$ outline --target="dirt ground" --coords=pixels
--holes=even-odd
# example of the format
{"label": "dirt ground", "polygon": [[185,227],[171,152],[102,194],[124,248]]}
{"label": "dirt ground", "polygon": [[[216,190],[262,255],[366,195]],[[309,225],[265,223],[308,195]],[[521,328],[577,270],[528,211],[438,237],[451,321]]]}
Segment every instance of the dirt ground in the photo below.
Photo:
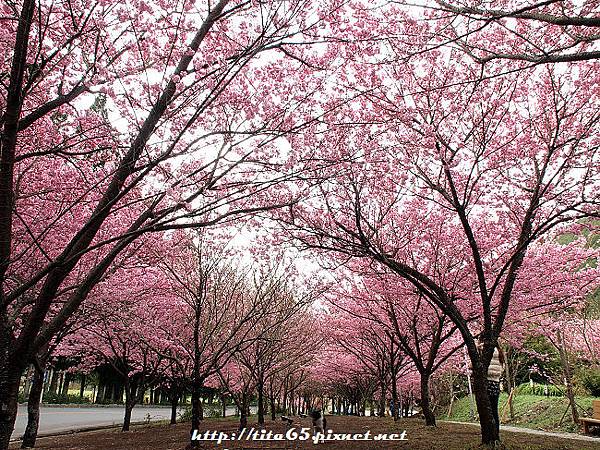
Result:
{"label": "dirt ground", "polygon": [[[400,439],[402,431],[406,431],[404,441],[377,440],[361,441],[331,440],[316,445],[327,450],[409,449],[414,450],[452,450],[477,449],[480,441],[477,427],[457,424],[441,423],[435,428],[425,427],[421,421],[416,419],[404,419],[397,423],[389,419],[365,417],[344,417],[328,416],[327,427],[339,436],[330,435],[330,438],[341,438],[343,433],[364,433],[368,431],[370,439],[380,433],[396,433]],[[173,426],[157,425],[138,427],[129,432],[123,433],[117,430],[110,430],[80,433],[72,435],[39,439],[36,448],[62,450],[128,450],[132,449],[149,450],[183,450],[187,446],[190,432],[188,423]],[[281,421],[268,421],[263,428],[251,423],[240,441],[224,441],[218,444],[214,441],[199,441],[201,449],[301,449],[316,448],[312,441],[247,441],[246,436],[254,431],[263,429],[277,433],[286,434],[286,425]],[[600,449],[600,443],[594,443],[578,440],[567,440],[553,437],[519,433],[502,432],[502,438],[508,450],[585,450]],[[205,432],[215,430],[229,434],[238,433],[237,422],[231,419],[209,419],[204,421],[199,434],[203,437]],[[296,418],[293,426],[299,433],[301,428],[310,426],[310,420]],[[16,443],[10,448],[20,448]]]}

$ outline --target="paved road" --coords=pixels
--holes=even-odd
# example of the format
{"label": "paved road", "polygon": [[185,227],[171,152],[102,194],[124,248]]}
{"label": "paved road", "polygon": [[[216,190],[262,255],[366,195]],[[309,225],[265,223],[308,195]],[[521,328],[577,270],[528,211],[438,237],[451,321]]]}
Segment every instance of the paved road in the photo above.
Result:
{"label": "paved road", "polygon": [[[79,428],[122,424],[124,413],[124,407],[120,406],[94,407],[57,407],[41,406],[40,411],[40,433],[49,433],[74,430]],[[151,420],[159,420],[170,419],[170,408],[152,407],[135,407],[132,412],[132,422],[145,421],[149,415]],[[17,438],[21,436],[25,430],[27,418],[27,413],[26,406],[20,405],[12,438]]]}
{"label": "paved road", "polygon": [[[76,407],[41,406],[39,434],[68,431],[99,426],[122,425],[124,413],[124,406],[88,406]],[[132,412],[132,422],[139,422],[148,420],[148,414],[151,421],[170,419],[171,407],[136,406]],[[19,405],[15,428],[11,437],[13,440],[21,437],[25,429],[27,420],[27,410],[25,405]],[[226,415],[231,416],[236,413],[236,409],[228,405]],[[256,413],[256,407],[251,407],[251,413]],[[184,409],[180,408],[178,413]]]}

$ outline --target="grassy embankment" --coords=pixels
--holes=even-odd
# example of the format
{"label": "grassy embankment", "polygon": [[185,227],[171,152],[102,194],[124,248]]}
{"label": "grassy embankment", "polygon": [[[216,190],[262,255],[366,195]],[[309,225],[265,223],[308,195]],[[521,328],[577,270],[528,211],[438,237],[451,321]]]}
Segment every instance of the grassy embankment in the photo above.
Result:
{"label": "grassy embankment", "polygon": [[[513,400],[514,418],[511,420],[507,405],[503,417],[502,424],[549,431],[580,432],[580,426],[573,424],[571,417],[571,411],[568,407],[568,400],[563,397],[548,397],[525,394],[520,394],[515,396]],[[439,418],[464,422],[470,422],[470,401],[468,396],[454,402],[452,414],[449,418],[445,413]],[[592,412],[592,401],[595,397],[577,397],[576,401],[579,407],[580,415],[591,416]],[[499,407],[501,415],[507,400],[508,395],[502,392],[499,403]]]}

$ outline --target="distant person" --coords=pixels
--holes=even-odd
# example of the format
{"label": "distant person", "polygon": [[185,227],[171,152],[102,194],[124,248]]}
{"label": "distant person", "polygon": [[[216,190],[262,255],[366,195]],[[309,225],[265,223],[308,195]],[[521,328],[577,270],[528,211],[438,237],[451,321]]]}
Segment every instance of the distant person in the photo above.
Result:
{"label": "distant person", "polygon": [[313,430],[313,434],[320,433],[324,434],[327,426],[327,421],[320,409],[316,409],[310,412],[310,416],[312,420]]}

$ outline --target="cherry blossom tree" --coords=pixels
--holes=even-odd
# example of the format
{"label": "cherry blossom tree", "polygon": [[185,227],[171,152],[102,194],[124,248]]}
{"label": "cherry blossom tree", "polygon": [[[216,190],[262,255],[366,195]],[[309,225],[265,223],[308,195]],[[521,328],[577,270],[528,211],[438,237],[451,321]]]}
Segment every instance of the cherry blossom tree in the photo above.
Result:
{"label": "cherry blossom tree", "polygon": [[462,339],[456,339],[456,327],[445,314],[428,303],[420,292],[415,292],[411,286],[404,286],[400,283],[395,283],[384,276],[380,276],[376,278],[372,277],[364,281],[364,286],[354,290],[350,298],[352,302],[356,302],[355,306],[350,305],[347,309],[350,313],[378,323],[384,328],[395,344],[409,359],[420,376],[420,402],[426,425],[435,426],[435,417],[430,405],[430,381],[432,376],[463,344]]}
{"label": "cherry blossom tree", "polygon": [[[329,337],[329,344],[326,348],[324,365],[329,361],[337,361],[327,368],[326,377],[339,386],[345,382],[337,379],[336,374],[344,374],[349,375],[349,379],[360,374],[375,381],[372,391],[379,390],[378,416],[385,416],[388,394],[389,390],[392,405],[400,404],[397,386],[402,373],[407,366],[408,359],[392,335],[391,330],[382,320],[371,320],[371,315],[366,313],[358,306],[358,302],[351,293],[344,292],[334,293],[329,295],[329,301],[332,305],[331,315],[334,325]],[[398,407],[391,411],[395,421],[398,419]]]}
{"label": "cherry blossom tree", "polygon": [[[221,383],[228,392],[240,411],[240,429],[246,427],[249,413],[249,402],[252,394],[256,391],[258,406],[258,423],[263,425],[265,421],[266,407],[266,393],[270,391],[271,409],[272,417],[274,413],[274,385],[279,375],[285,373],[289,370],[299,371],[308,366],[312,357],[320,347],[321,335],[316,325],[319,321],[306,309],[312,302],[313,291],[304,296],[298,296],[298,292],[290,290],[291,286],[287,286],[276,278],[277,284],[268,286],[267,308],[240,344],[231,355],[231,361],[218,369],[218,375]],[[267,273],[266,280],[273,281],[273,276],[276,272]]]}
{"label": "cherry blossom tree", "polygon": [[[575,262],[558,253],[537,254],[535,246],[555,230],[577,230],[583,218],[598,217],[600,172],[597,55],[597,4],[590,0],[579,4],[550,1],[532,5],[503,1],[492,7],[438,0],[427,12],[428,22],[416,21],[404,3],[384,2],[376,9],[368,2],[259,1],[226,0],[184,3],[78,0],[67,5],[21,0],[0,6],[0,237],[0,449],[6,449],[15,422],[19,381],[24,369],[49,348],[87,298],[102,293],[101,283],[123,266],[144,239],[164,252],[164,241],[178,248],[181,228],[204,228],[268,210],[301,245],[336,254],[335,264],[358,259],[407,283],[441,317],[450,319],[465,343],[473,367],[475,391],[485,445],[498,441],[485,384],[487,368],[501,333],[526,311],[543,314],[565,302],[565,289],[548,297],[554,305],[545,305],[537,293],[555,284],[548,278]],[[251,390],[258,379],[230,358],[260,340],[261,332],[250,338],[252,325],[273,315],[275,293],[287,292],[279,276],[268,277],[200,257],[193,241],[181,266],[165,257],[172,323],[150,321],[172,342],[169,347],[141,332],[144,348],[182,373],[190,370],[198,426],[198,388],[216,372]],[[350,373],[353,403],[373,393],[374,384]],[[205,307],[214,314],[204,335],[200,330]],[[545,278],[528,277],[538,266],[550,271]],[[305,374],[289,377],[293,391]],[[218,316],[223,301],[234,315]],[[539,262],[558,256],[556,268]]]}
{"label": "cherry blossom tree", "polygon": [[[295,286],[295,278],[290,267],[263,262],[262,267],[246,266],[235,260],[236,250],[227,233],[189,233],[179,232],[173,235],[173,245],[169,251],[162,253],[163,259],[160,265],[170,284],[169,291],[175,295],[179,306],[172,316],[172,323],[166,323],[164,329],[173,345],[170,354],[162,354],[171,362],[172,370],[189,378],[189,388],[192,394],[192,430],[199,429],[201,417],[200,392],[205,383],[213,382],[216,387],[222,384],[227,387],[242,412],[253,390],[258,386],[260,410],[264,419],[264,396],[267,379],[287,366],[284,355],[293,356],[292,349],[298,349],[297,345],[290,345],[289,353],[282,351],[281,347],[290,344],[292,337],[299,337],[302,312],[321,293],[317,285],[313,288],[306,282],[302,290]],[[297,319],[294,327],[291,319]],[[224,378],[219,382],[218,374]]]}
{"label": "cherry blossom tree", "polygon": [[297,400],[297,395],[308,382],[310,382],[314,366],[312,366],[308,369],[300,365],[295,367],[294,366],[290,367],[281,374],[282,378],[282,409],[284,413],[294,415],[299,412]]}
{"label": "cherry blossom tree", "polygon": [[239,347],[243,345],[260,318],[264,318],[263,309],[264,291],[258,290],[251,294],[248,277],[249,271],[228,264],[223,249],[208,248],[205,239],[195,243],[191,240],[184,240],[183,245],[178,248],[181,252],[178,257],[166,262],[163,266],[181,300],[182,306],[177,318],[177,326],[171,328],[170,337],[181,350],[169,356],[176,365],[178,371],[183,371],[183,365],[187,365],[191,370],[190,374],[192,399],[192,430],[200,428],[201,406],[200,392],[207,379],[216,373],[226,364]]}
{"label": "cherry blossom tree", "polygon": [[50,343],[39,351],[33,360],[33,377],[27,399],[27,425],[22,438],[21,448],[34,448],[36,443],[39,426],[40,413],[39,409],[42,399],[45,373],[53,358],[55,351],[60,347],[63,340],[88,325],[91,318],[85,314],[83,307],[78,313],[73,316],[65,326],[57,334]]}
{"label": "cherry blossom tree", "polygon": [[293,296],[288,295],[278,299],[279,311],[271,315],[261,322],[255,331],[260,333],[260,337],[236,357],[247,369],[252,368],[251,373],[255,376],[258,406],[257,415],[258,424],[264,425],[266,409],[266,386],[270,381],[271,401],[271,412],[274,416],[273,404],[274,400],[273,391],[275,387],[273,384],[278,374],[283,373],[292,367],[296,370],[307,367],[322,343],[322,334],[318,328],[319,320],[303,308],[304,302],[299,303]]}
{"label": "cherry blossom tree", "polygon": [[157,293],[163,292],[164,280],[161,273],[157,268],[144,267],[120,272],[118,277],[112,277],[98,286],[92,297],[88,298],[87,314],[92,321],[76,333],[66,337],[60,349],[61,354],[77,356],[83,367],[93,368],[105,364],[110,365],[123,383],[125,396],[125,413],[122,430],[129,431],[133,407],[143,401],[146,391],[157,384],[161,373],[166,368],[165,359],[162,355],[169,352],[172,343],[167,335],[159,330],[164,329],[163,322],[172,316],[174,305],[170,296]]}
{"label": "cherry blossom tree", "polygon": [[501,1],[489,6],[478,2],[460,2],[437,0],[434,5],[429,5],[427,15],[435,25],[430,33],[432,47],[442,44],[457,47],[482,64],[497,60],[506,60],[522,62],[524,67],[536,64],[541,64],[595,60],[600,59],[600,53],[597,49],[598,33],[600,26],[597,1],[574,2],[570,1],[543,1],[537,2]]}
{"label": "cherry blossom tree", "polygon": [[303,386],[310,382],[311,371],[314,367],[315,355],[320,350],[322,343],[322,337],[320,332],[309,334],[313,330],[309,326],[305,328],[301,337],[297,336],[298,339],[294,342],[286,342],[291,348],[289,353],[285,351],[281,352],[281,357],[277,363],[269,372],[266,383],[266,392],[269,402],[271,420],[275,421],[277,412],[282,411],[285,413],[290,413],[289,402],[292,392],[297,392]]}
{"label": "cherry blossom tree", "polygon": [[[98,304],[98,299],[92,296],[92,300],[80,308],[59,331],[53,339],[50,344],[41,349],[33,360],[34,374],[30,392],[27,401],[28,419],[22,442],[22,448],[31,448],[35,446],[39,424],[39,405],[41,401],[44,381],[44,373],[49,365],[56,355],[63,358],[72,356],[69,350],[65,351],[65,347],[70,348],[73,341],[77,341],[83,332],[93,325],[96,319],[92,311],[102,308],[102,304]],[[136,290],[135,285],[127,283],[127,277],[122,277],[116,280],[115,274],[119,274],[119,270],[130,267],[146,267],[153,262],[143,252],[143,244],[138,243],[122,254],[119,259],[103,278],[105,288],[107,279],[112,283],[116,282],[120,286],[127,285],[128,289]],[[107,304],[114,306],[115,293],[104,290],[104,295],[111,299]],[[58,309],[63,298],[59,296],[57,304],[48,312],[51,317]],[[22,302],[18,307],[25,309],[29,306],[27,302]],[[91,345],[87,339],[78,344],[85,346]],[[74,360],[82,362],[77,356]]]}
{"label": "cherry blossom tree", "polygon": [[[597,268],[595,262],[600,254],[597,249],[587,247],[584,239],[574,240],[567,245],[556,243],[543,245],[535,249],[547,255],[556,255],[554,259],[540,258],[540,253],[529,261],[528,276],[519,280],[517,297],[524,298],[520,305],[528,305],[524,309],[514,308],[512,312],[512,319],[507,322],[507,330],[518,328],[544,337],[557,353],[561,371],[557,374],[549,374],[557,385],[565,384],[565,395],[569,401],[573,423],[579,424],[579,415],[575,397],[573,378],[574,359],[589,359],[590,342],[593,342],[594,321],[590,324],[586,319],[590,298],[600,282],[600,273]],[[550,267],[558,262],[571,262],[563,267]],[[553,280],[548,279],[549,273],[553,274]],[[510,333],[513,337],[519,333]]]}
{"label": "cherry blossom tree", "polygon": [[[595,70],[583,64],[562,71],[553,66],[480,81],[476,67],[458,53],[428,52],[419,63],[405,64],[395,61],[362,67],[360,59],[353,63],[356,89],[364,93],[352,107],[329,116],[328,156],[342,161],[335,171],[325,170],[318,182],[305,184],[306,202],[290,209],[280,220],[303,246],[374,261],[413,285],[426,298],[453,321],[465,342],[473,368],[473,379],[484,444],[498,441],[485,386],[487,368],[517,292],[516,285],[532,244],[554,229],[598,213],[599,156],[597,149],[598,119]],[[448,265],[457,264],[447,275],[428,254],[439,254]],[[481,329],[469,329],[469,322],[479,316]],[[483,351],[477,349],[476,336],[482,338]],[[305,143],[299,139],[295,143],[300,151]],[[371,62],[366,54],[364,64]]]}
{"label": "cherry blossom tree", "polygon": [[[312,117],[311,99],[324,80],[308,76],[327,64],[320,54],[300,45],[315,40],[321,22],[328,19],[328,3],[303,1],[250,2],[226,0],[215,2],[186,2],[176,5],[164,1],[110,3],[84,0],[66,5],[23,0],[1,5],[2,53],[0,108],[1,151],[0,172],[0,448],[6,448],[16,415],[16,395],[19,377],[32,358],[62,328],[121,252],[144,233],[172,228],[206,226],[244,214],[289,203],[293,195],[285,189],[272,189],[289,177],[290,167],[284,165],[277,136],[297,129]],[[69,292],[55,314],[48,315],[60,292]],[[11,320],[15,310],[22,311],[18,321]],[[24,312],[20,307],[25,302],[31,306]],[[292,74],[303,75],[292,83]],[[74,272],[81,281],[74,285]]]}

